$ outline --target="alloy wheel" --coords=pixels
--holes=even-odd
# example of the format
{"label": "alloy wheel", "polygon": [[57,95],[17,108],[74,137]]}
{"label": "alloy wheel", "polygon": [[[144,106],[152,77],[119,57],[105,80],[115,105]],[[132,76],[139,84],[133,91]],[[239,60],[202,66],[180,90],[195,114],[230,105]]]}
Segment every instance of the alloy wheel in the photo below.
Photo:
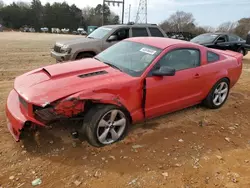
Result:
{"label": "alloy wheel", "polygon": [[221,82],[214,91],[213,97],[213,101],[214,105],[219,106],[226,100],[228,94],[229,88],[227,83],[225,82]]}
{"label": "alloy wheel", "polygon": [[115,142],[122,136],[125,130],[127,123],[126,117],[124,113],[120,110],[114,109],[115,110],[111,110],[102,116],[102,117],[98,124],[97,129],[97,136],[98,140],[100,143],[105,145],[114,143]]}

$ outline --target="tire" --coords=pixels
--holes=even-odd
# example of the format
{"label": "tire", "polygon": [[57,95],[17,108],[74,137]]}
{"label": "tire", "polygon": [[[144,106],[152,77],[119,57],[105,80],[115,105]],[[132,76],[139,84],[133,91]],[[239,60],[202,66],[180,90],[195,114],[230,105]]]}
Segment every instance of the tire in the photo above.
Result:
{"label": "tire", "polygon": [[245,49],[243,48],[239,48],[238,51],[240,53],[244,56],[245,56]]}
{"label": "tire", "polygon": [[[101,147],[112,144],[116,142],[120,141],[127,135],[128,129],[130,125],[130,120],[128,116],[125,111],[118,107],[113,105],[100,105],[98,104],[90,109],[85,116],[82,128],[82,130],[89,144],[95,147]],[[115,120],[117,120],[111,123],[111,114],[113,111],[114,115],[116,111],[117,113]],[[122,122],[120,128],[119,126],[115,126],[114,122],[118,123],[118,119],[121,123]],[[107,123],[101,123],[101,121],[105,122]],[[106,127],[101,127],[104,126]]]}
{"label": "tire", "polygon": [[[223,105],[226,101],[228,97],[230,89],[229,84],[229,80],[227,78],[223,78],[217,82],[210,91],[205,100],[204,101],[205,106],[211,109],[217,109],[223,106]],[[221,86],[223,85],[223,87]],[[227,92],[226,90],[227,88]],[[221,88],[222,87],[222,90]]]}
{"label": "tire", "polygon": [[91,53],[86,53],[88,52],[84,53],[81,53],[77,55],[76,60],[78,60],[86,58],[91,58],[95,56]]}

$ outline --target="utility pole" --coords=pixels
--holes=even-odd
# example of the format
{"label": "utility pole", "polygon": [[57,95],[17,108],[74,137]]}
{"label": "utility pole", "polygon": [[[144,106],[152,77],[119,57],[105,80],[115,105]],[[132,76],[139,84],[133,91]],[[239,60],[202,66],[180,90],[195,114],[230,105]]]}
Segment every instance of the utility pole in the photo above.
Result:
{"label": "utility pole", "polygon": [[131,8],[131,4],[129,4],[129,9],[128,22],[129,24],[130,20]]}
{"label": "utility pole", "polygon": [[102,13],[102,25],[104,25],[104,12],[105,0],[103,0]]}
{"label": "utility pole", "polygon": [[103,0],[103,4],[102,19],[102,25],[106,24],[104,22],[104,9],[105,3],[108,3],[109,7],[111,3],[112,3],[114,7],[116,3],[119,7],[120,4],[122,4],[122,25],[124,22],[124,10],[125,0],[120,1],[118,0]]}
{"label": "utility pole", "polygon": [[126,0],[123,0],[122,6],[123,4],[122,11],[122,24],[124,24],[124,1]]}

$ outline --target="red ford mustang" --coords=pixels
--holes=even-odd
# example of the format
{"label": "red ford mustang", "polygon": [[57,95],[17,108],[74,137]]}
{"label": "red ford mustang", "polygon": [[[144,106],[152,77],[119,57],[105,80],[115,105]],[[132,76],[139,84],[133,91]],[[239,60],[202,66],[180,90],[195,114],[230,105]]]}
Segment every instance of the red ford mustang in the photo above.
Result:
{"label": "red ford mustang", "polygon": [[6,107],[6,112],[8,120],[8,127],[15,140],[19,141],[23,131],[27,128],[37,126],[46,126],[57,120],[82,118],[83,124],[79,132],[85,134],[89,143],[94,146],[99,147],[114,143],[122,139],[126,135],[128,128],[131,124],[155,117],[200,103],[204,103],[209,108],[215,109],[221,107],[225,102],[228,96],[230,88],[234,86],[240,77],[242,70],[242,54],[235,52],[210,49],[200,45],[189,42],[165,38],[150,37],[131,38],[120,42],[107,49],[92,59],[85,59],[77,61],[43,67],[17,77],[14,83],[14,88],[9,94]]}

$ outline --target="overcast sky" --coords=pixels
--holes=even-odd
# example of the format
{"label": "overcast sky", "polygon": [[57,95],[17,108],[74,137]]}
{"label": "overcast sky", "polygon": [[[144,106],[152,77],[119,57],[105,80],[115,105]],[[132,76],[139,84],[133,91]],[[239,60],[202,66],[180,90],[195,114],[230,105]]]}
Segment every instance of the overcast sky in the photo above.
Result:
{"label": "overcast sky", "polygon": [[[250,0],[148,0],[148,22],[153,23],[159,23],[166,19],[169,15],[178,10],[194,13],[193,14],[196,20],[196,23],[202,26],[206,26],[210,25],[215,27],[219,25],[220,23],[228,21],[236,21],[243,17],[250,17]],[[100,3],[102,3],[102,0],[40,0],[44,4],[47,2],[53,3],[54,2],[61,2],[65,1],[71,4],[76,4],[80,8],[87,6],[95,6]],[[131,5],[131,21],[134,21],[139,3],[139,0],[125,0],[125,20],[127,23],[128,9],[130,3]],[[109,8],[121,16],[121,7],[111,7]],[[13,2],[13,0],[2,0],[7,4]],[[26,2],[30,2],[30,0],[22,0]]]}

